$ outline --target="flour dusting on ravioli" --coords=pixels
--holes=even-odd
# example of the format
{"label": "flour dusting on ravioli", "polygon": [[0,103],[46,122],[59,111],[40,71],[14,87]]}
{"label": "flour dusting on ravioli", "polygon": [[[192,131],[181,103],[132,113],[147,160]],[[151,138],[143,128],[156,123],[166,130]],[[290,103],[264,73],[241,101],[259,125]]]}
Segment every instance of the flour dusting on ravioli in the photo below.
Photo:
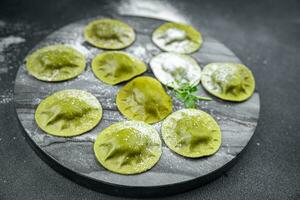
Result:
{"label": "flour dusting on ravioli", "polygon": [[138,77],[132,80],[119,90],[116,101],[118,108],[122,114],[129,119],[134,120],[143,121],[147,123],[154,123],[158,122],[168,116],[172,111],[172,102],[171,98],[165,91],[161,84],[155,79],[151,77],[143,76],[142,77]]}
{"label": "flour dusting on ravioli", "polygon": [[173,113],[165,119],[162,125],[161,129],[163,138],[168,147],[175,152],[183,156],[188,157],[194,158],[212,155],[218,150],[221,144],[221,133],[220,128],[216,121],[210,115],[203,111],[195,109],[183,109]]}
{"label": "flour dusting on ravioli", "polygon": [[153,167],[158,161],[162,153],[161,145],[161,141],[159,135],[155,129],[151,126],[143,122],[133,121],[124,121],[113,124],[107,128],[102,131],[98,136],[94,145],[94,151],[97,159],[102,166],[111,171],[116,173],[125,174],[137,174],[145,171]]}
{"label": "flour dusting on ravioli", "polygon": [[123,52],[113,51],[109,51],[100,54],[95,57],[92,62],[92,69],[94,73],[99,79],[108,84],[113,85],[129,80],[136,76],[145,72],[147,68],[146,64],[144,62],[130,54]]}
{"label": "flour dusting on ravioli", "polygon": [[74,136],[79,135],[88,131],[95,127],[99,122],[102,116],[102,108],[96,97],[89,93],[81,90],[70,89],[68,90],[63,90],[55,93],[43,100],[39,105],[35,113],[35,119],[39,127],[44,131],[49,134],[57,136],[70,137]]}
{"label": "flour dusting on ravioli", "polygon": [[178,53],[187,54],[194,52],[199,49],[202,43],[202,37],[201,33],[191,26],[189,25],[169,22],[164,24],[159,27],[153,32],[152,39],[155,44],[160,48],[165,51]]}
{"label": "flour dusting on ravioli", "polygon": [[183,84],[187,83],[190,85],[196,85],[199,83],[201,76],[201,69],[196,60],[191,57],[190,56],[176,53],[169,53],[168,52],[159,54],[150,60],[150,65],[152,70],[155,76],[159,81],[165,85],[176,88],[180,87],[179,83]]}
{"label": "flour dusting on ravioli", "polygon": [[91,44],[97,47],[105,49],[121,49],[129,46],[134,42],[135,38],[135,33],[133,29],[127,24],[121,21],[116,19],[111,19],[105,18],[103,19],[95,20],[91,22],[85,27],[84,34],[86,40]]}
{"label": "flour dusting on ravioli", "polygon": [[235,101],[240,102],[238,101],[243,101],[251,97],[254,91],[255,87],[255,80],[251,71],[245,65],[236,63],[210,63],[204,67],[202,74],[201,81],[203,86],[208,92],[217,97],[224,100]]}
{"label": "flour dusting on ravioli", "polygon": [[52,82],[59,81],[67,80],[73,78],[77,76],[84,71],[86,64],[86,60],[83,54],[82,54],[76,50],[69,46],[61,45],[51,45],[37,50],[30,55],[26,59],[26,67],[29,74],[40,80]]}

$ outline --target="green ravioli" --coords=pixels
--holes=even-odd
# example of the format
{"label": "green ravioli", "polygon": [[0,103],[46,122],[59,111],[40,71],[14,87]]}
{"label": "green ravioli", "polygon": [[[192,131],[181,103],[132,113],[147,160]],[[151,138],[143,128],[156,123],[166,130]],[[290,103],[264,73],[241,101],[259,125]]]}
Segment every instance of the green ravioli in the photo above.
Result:
{"label": "green ravioli", "polygon": [[162,86],[156,79],[146,76],[142,76],[134,79],[128,83],[122,88],[118,92],[116,100],[117,106],[120,111],[123,115],[129,119],[134,120],[143,121],[147,123],[154,123],[159,121],[163,119],[167,116],[172,112],[172,102],[171,97],[167,94]]}
{"label": "green ravioli", "polygon": [[187,157],[196,158],[211,155],[218,151],[221,144],[221,132],[219,127],[216,121],[210,115],[203,111],[194,109],[183,109],[173,113],[165,119],[163,123],[161,128],[163,139],[169,148],[175,152],[183,156]]}
{"label": "green ravioli", "polygon": [[159,81],[165,85],[176,88],[180,87],[178,83],[184,84],[196,85],[200,82],[201,74],[201,69],[196,60],[189,56],[181,54],[165,52],[158,55],[151,59],[150,64],[152,70],[155,76]]}
{"label": "green ravioli", "polygon": [[121,21],[114,19],[110,19],[104,18],[106,19],[101,19],[90,22],[85,28],[84,32],[84,36],[87,41],[91,44],[99,48],[108,49],[121,49],[129,46],[134,42],[135,38],[135,33],[133,29],[127,24]]}
{"label": "green ravioli", "polygon": [[145,171],[153,167],[158,161],[162,153],[161,141],[159,135],[155,129],[151,126],[143,122],[133,121],[122,121],[124,122],[119,122],[112,125],[100,132],[94,144],[94,151],[97,159],[103,167],[113,172],[123,174],[137,174]]}
{"label": "green ravioli", "polygon": [[191,26],[189,25],[169,22],[164,24],[159,27],[153,32],[152,39],[155,44],[160,48],[165,51],[178,53],[187,54],[194,52],[199,49],[202,43],[202,37],[201,33]]}
{"label": "green ravioli", "polygon": [[212,63],[205,66],[202,73],[201,80],[203,87],[210,93],[215,96],[220,98],[220,99],[239,102],[247,99],[252,96],[255,88],[255,80],[252,73],[245,65],[236,63]]}
{"label": "green ravioli", "polygon": [[114,51],[108,51],[110,52],[105,52],[98,55],[93,59],[92,64],[92,68],[94,73],[99,79],[108,84],[113,85],[117,84],[121,82],[129,80],[134,77],[145,72],[147,68],[145,64],[142,61],[135,57],[127,53]]}
{"label": "green ravioli", "polygon": [[49,81],[51,82],[67,80],[73,78],[77,76],[84,71],[86,65],[86,61],[85,56],[76,50],[71,47],[63,45],[51,45],[53,46],[48,46],[37,50],[26,58],[26,65],[28,73],[38,79],[44,81]]}
{"label": "green ravioli", "polygon": [[102,116],[102,108],[96,97],[89,93],[81,90],[70,89],[60,91],[53,94],[42,101],[37,108],[35,114],[35,119],[37,124],[42,130],[51,135],[57,136],[70,137],[74,136],[79,135],[88,131],[95,127],[99,122]]}

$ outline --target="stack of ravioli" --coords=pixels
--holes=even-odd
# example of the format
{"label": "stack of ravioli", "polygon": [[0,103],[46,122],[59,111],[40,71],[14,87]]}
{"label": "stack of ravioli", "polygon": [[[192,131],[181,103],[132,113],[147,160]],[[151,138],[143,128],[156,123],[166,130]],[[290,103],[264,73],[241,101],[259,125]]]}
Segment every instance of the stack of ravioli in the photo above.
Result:
{"label": "stack of ravioli", "polygon": [[[91,45],[105,51],[95,56],[91,64],[92,71],[102,84],[115,85],[124,84],[117,93],[116,104],[119,111],[129,121],[121,121],[111,125],[100,132],[94,144],[95,157],[103,167],[112,172],[122,174],[139,174],[152,168],[159,160],[162,153],[162,138],[165,143],[172,151],[180,156],[192,158],[199,158],[215,154],[221,146],[221,130],[215,119],[209,114],[201,110],[188,108],[173,112],[172,97],[166,91],[166,87],[178,89],[182,83],[194,86],[201,84],[206,91],[213,96],[222,100],[239,102],[244,101],[251,97],[255,88],[254,78],[250,70],[244,65],[237,63],[209,63],[202,71],[196,59],[189,55],[198,50],[203,42],[201,33],[189,25],[169,22],[163,24],[153,31],[152,42],[164,52],[154,56],[148,64],[156,78],[142,75],[148,70],[148,65],[138,58],[121,50],[133,44],[136,37],[134,29],[120,20],[104,18],[90,22],[85,28],[83,33],[86,41]],[[69,89],[56,92],[40,102],[35,113],[35,120],[39,128],[47,134],[58,137],[74,137],[88,132],[98,125],[102,117],[102,106],[94,95],[85,91],[74,89]],[[86,57],[70,45],[64,44],[57,44],[38,49],[26,58],[26,66],[29,74],[42,81],[53,82],[66,81],[77,77],[86,69]],[[158,123],[161,127],[160,133],[151,125]]]}

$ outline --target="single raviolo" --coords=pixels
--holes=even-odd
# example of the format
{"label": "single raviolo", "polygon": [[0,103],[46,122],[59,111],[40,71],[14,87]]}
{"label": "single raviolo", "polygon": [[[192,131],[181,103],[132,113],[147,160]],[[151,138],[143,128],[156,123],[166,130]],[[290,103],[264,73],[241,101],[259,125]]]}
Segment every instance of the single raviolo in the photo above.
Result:
{"label": "single raviolo", "polygon": [[96,97],[89,93],[81,90],[70,89],[60,91],[53,94],[42,101],[37,108],[35,114],[35,119],[38,125],[41,129],[47,133],[52,135],[57,136],[69,137],[79,135],[88,131],[95,127],[99,122],[102,116],[102,108]]}
{"label": "single raviolo", "polygon": [[163,119],[167,116],[172,112],[172,102],[171,97],[167,94],[162,86],[156,79],[146,76],[142,76],[134,79],[128,83],[122,88],[118,91],[116,102],[118,108],[122,114],[129,119],[134,120],[143,121],[147,123],[154,123],[159,121]]}
{"label": "single raviolo", "polygon": [[201,33],[191,26],[189,25],[169,22],[164,24],[159,27],[153,32],[152,39],[155,44],[164,51],[181,53],[186,54],[194,52],[199,49],[202,43],[202,37]]}
{"label": "single raviolo", "polygon": [[217,97],[224,100],[235,101],[240,102],[238,101],[243,101],[251,97],[254,91],[255,87],[255,81],[252,73],[245,65],[236,63],[212,63],[205,66],[202,73],[201,81],[203,86],[208,92]]}
{"label": "single raviolo", "polygon": [[196,60],[191,57],[190,56],[176,53],[171,53],[165,52],[167,53],[162,53],[158,55],[151,59],[150,64],[152,70],[154,74],[159,81],[165,85],[176,88],[180,87],[179,83],[187,83],[190,85],[196,85],[200,82],[201,76],[201,69]]}
{"label": "single raviolo", "polygon": [[85,56],[73,48],[68,46],[62,45],[52,45],[37,50],[30,55],[26,59],[26,65],[28,73],[36,78],[40,80],[53,82],[67,80],[76,77],[84,71],[86,65],[86,61]]}
{"label": "single raviolo", "polygon": [[147,68],[145,64],[142,61],[135,57],[127,53],[114,51],[108,51],[110,52],[105,52],[98,55],[93,59],[92,64],[92,69],[94,73],[99,79],[108,84],[113,85],[117,84],[121,82],[126,81],[136,76],[145,72]]}
{"label": "single raviolo", "polygon": [[175,112],[170,115],[164,121],[161,128],[163,139],[169,148],[175,152],[183,156],[187,157],[196,158],[211,155],[218,151],[221,144],[221,132],[219,127],[216,121],[210,115],[203,111],[195,109],[184,109]]}
{"label": "single raviolo", "polygon": [[104,18],[106,19],[101,19],[90,22],[85,28],[84,33],[85,39],[91,44],[99,48],[108,49],[121,49],[129,46],[134,42],[135,38],[135,33],[133,29],[127,24],[121,21],[114,19],[110,19]]}
{"label": "single raviolo", "polygon": [[158,161],[162,153],[161,141],[159,135],[156,130],[152,126],[147,124],[143,122],[133,121],[122,121],[114,124],[103,130],[98,136],[94,145],[94,151],[97,159],[103,167],[113,172],[123,174],[135,174],[143,172],[153,167]]}

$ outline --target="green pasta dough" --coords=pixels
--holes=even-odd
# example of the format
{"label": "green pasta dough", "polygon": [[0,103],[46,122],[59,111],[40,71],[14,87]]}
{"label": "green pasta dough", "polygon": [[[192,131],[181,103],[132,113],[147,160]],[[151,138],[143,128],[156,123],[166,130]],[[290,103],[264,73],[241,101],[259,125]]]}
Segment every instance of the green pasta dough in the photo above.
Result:
{"label": "green pasta dough", "polygon": [[134,42],[135,38],[135,33],[133,29],[127,24],[119,20],[113,19],[104,18],[104,19],[95,20],[91,22],[85,27],[84,34],[85,39],[91,44],[99,48],[108,49],[121,49],[129,46]]}
{"label": "green pasta dough", "polygon": [[135,57],[127,53],[114,51],[108,51],[110,52],[105,52],[98,55],[93,59],[92,64],[92,69],[94,73],[99,79],[108,84],[113,85],[129,80],[136,76],[145,72],[148,67],[142,61]]}
{"label": "green pasta dough", "polygon": [[111,171],[116,173],[123,174],[136,174],[141,173],[153,167],[158,161],[162,153],[161,141],[159,135],[155,129],[151,126],[143,122],[133,121],[122,121],[124,122],[119,122],[112,125],[100,132],[94,144],[94,151],[97,159],[102,166]]}
{"label": "green pasta dough", "polygon": [[76,77],[84,71],[86,65],[86,61],[85,56],[76,50],[71,47],[63,45],[51,45],[53,46],[48,46],[37,50],[30,55],[26,59],[26,65],[28,73],[38,79],[44,81],[54,82],[67,80]]}
{"label": "green pasta dough", "polygon": [[245,100],[252,96],[255,88],[255,80],[252,73],[245,65],[236,63],[212,63],[205,66],[202,73],[201,80],[203,86],[208,92],[217,97],[224,100],[240,102]]}
{"label": "green pasta dough", "polygon": [[219,126],[215,120],[210,115],[203,111],[194,109],[183,109],[173,113],[165,119],[163,123],[161,128],[163,139],[169,148],[178,154],[187,157],[196,158],[211,155],[218,151],[221,144],[221,132]]}
{"label": "green pasta dough", "polygon": [[81,90],[70,89],[68,90],[63,90],[55,93],[43,100],[38,106],[35,113],[35,119],[37,124],[42,130],[51,135],[57,136],[68,137],[76,136],[84,133],[92,129],[98,124],[101,119],[102,115],[102,108],[96,97],[89,93]]}
{"label": "green pasta dough", "polygon": [[192,53],[199,49],[202,43],[202,37],[201,33],[196,30],[196,29],[189,25],[169,22],[164,24],[159,27],[153,32],[152,39],[155,44],[160,48],[165,51],[186,54]]}
{"label": "green pasta dough", "polygon": [[143,121],[147,123],[155,123],[163,119],[169,115],[172,111],[172,102],[171,97],[167,94],[162,86],[156,79],[145,76],[141,76],[143,77],[138,77],[132,80],[119,90],[116,100],[117,106],[120,111],[123,115],[129,119],[134,120]]}

